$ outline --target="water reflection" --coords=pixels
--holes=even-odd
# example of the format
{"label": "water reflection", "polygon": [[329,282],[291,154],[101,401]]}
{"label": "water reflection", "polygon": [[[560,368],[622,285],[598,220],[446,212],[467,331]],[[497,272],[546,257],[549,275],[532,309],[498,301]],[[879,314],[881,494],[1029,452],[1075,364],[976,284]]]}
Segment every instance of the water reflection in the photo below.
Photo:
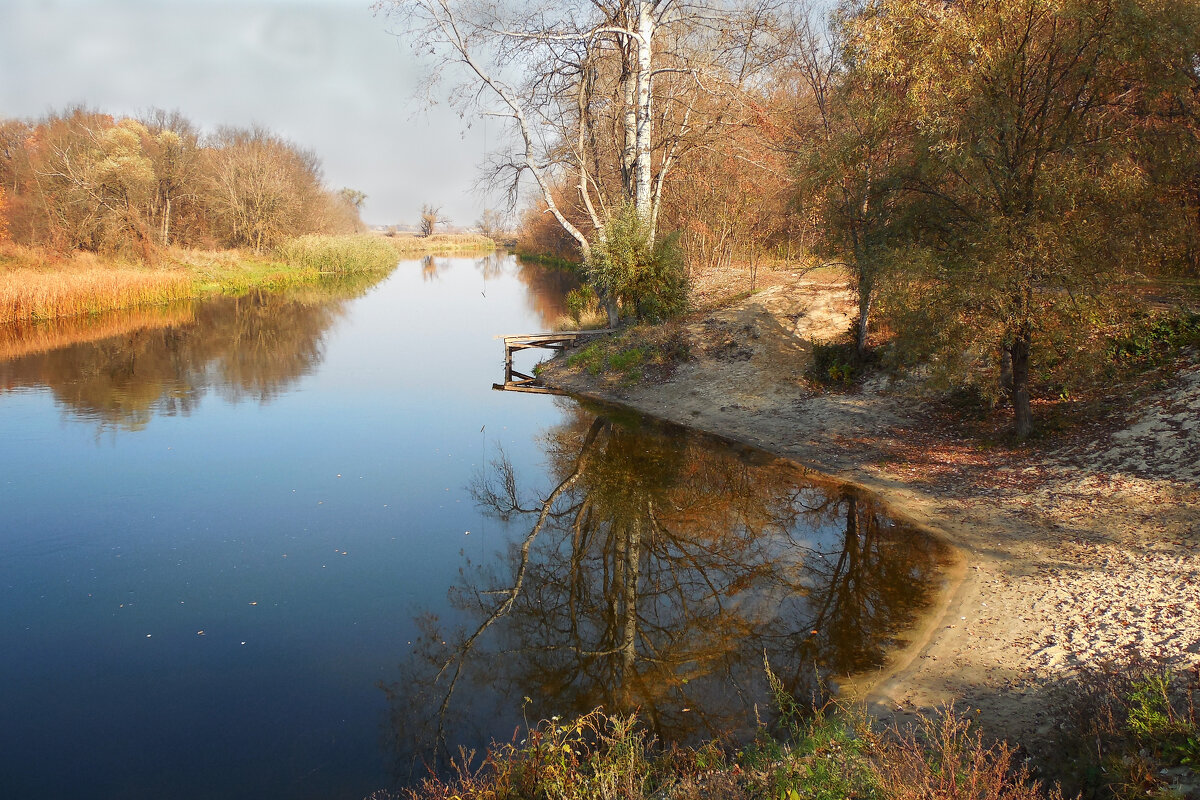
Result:
{"label": "water reflection", "polygon": [[421,620],[424,635],[398,681],[386,686],[398,772],[462,744],[477,747],[492,737],[507,739],[516,721],[582,713],[597,707],[638,711],[655,735],[669,742],[739,734],[766,708],[764,657],[790,690],[801,695],[811,689],[814,671],[837,675],[875,667],[929,600],[943,553],[938,543],[889,521],[870,500],[847,489],[806,479],[786,463],[725,448],[682,431],[578,411],[547,437],[547,452],[556,486],[537,496],[527,495],[509,461],[500,456],[472,489],[479,503],[518,534],[509,548],[490,563],[466,566],[450,600],[466,619],[453,630],[432,615]]}
{"label": "water reflection", "polygon": [[166,313],[163,318],[132,326],[112,336],[110,325],[102,324],[99,329],[109,331],[108,337],[92,342],[88,327],[76,333],[83,341],[61,346],[71,330],[55,332],[39,327],[40,335],[61,345],[42,353],[35,351],[0,363],[0,387],[7,390],[29,387],[49,387],[61,407],[104,428],[135,430],[145,427],[156,414],[188,415],[211,389],[229,401],[252,400],[262,403],[274,399],[321,361],[325,334],[341,313],[342,301],[325,293],[287,296],[256,293],[242,298],[223,298]]}
{"label": "water reflection", "polygon": [[580,278],[574,271],[563,268],[549,268],[517,258],[516,263],[516,277],[528,288],[527,301],[531,308],[541,319],[545,330],[555,330],[560,329],[562,321],[567,317],[566,296],[572,290],[580,287]]}

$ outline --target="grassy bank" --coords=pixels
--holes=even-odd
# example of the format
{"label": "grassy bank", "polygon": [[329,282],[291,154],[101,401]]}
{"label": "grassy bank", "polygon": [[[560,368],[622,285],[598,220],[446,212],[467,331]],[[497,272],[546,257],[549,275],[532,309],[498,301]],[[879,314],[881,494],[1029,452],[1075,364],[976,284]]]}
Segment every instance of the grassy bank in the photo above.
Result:
{"label": "grassy bank", "polygon": [[255,289],[278,290],[317,284],[356,275],[380,275],[393,268],[399,257],[434,251],[478,249],[491,245],[491,241],[477,236],[438,235],[422,239],[359,235],[351,236],[305,236],[290,240],[271,252],[259,255],[237,250],[212,251],[171,248],[160,252],[152,265],[83,253],[60,256],[39,249],[8,245],[0,249],[0,324],[49,320],[148,305],[162,305],[181,300],[215,294],[239,295]]}

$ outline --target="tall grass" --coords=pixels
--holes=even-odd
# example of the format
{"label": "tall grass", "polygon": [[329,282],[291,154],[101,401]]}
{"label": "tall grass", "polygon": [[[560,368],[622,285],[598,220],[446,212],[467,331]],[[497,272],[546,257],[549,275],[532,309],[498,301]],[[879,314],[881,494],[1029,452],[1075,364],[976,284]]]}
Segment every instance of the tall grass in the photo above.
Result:
{"label": "tall grass", "polygon": [[411,255],[460,251],[490,251],[496,249],[496,242],[488,237],[476,234],[442,234],[421,237],[410,235],[387,236],[384,240],[393,247],[396,252],[405,255]]}
{"label": "tall grass", "polygon": [[127,308],[143,304],[162,304],[190,297],[192,280],[188,275],[172,271],[156,271],[127,267],[100,266],[79,268],[71,267],[51,271],[21,267],[0,271],[0,324],[26,320],[46,320],[58,317],[100,313],[107,310]]}
{"label": "tall grass", "polygon": [[344,275],[353,273],[385,271],[394,267],[398,259],[396,250],[386,240],[374,235],[361,235],[333,236],[308,235],[289,240],[277,248],[276,257],[288,266],[312,269],[322,274]]}
{"label": "tall grass", "polygon": [[351,276],[381,276],[396,265],[400,254],[384,238],[368,235],[347,236],[304,236],[284,243],[269,257],[255,256],[235,250],[203,250],[171,248],[157,252],[154,265],[131,264],[85,252],[62,256],[41,249],[7,245],[0,246],[0,324],[46,320],[98,313],[144,305],[156,305],[213,294],[238,295],[261,289],[274,291],[346,281]]}

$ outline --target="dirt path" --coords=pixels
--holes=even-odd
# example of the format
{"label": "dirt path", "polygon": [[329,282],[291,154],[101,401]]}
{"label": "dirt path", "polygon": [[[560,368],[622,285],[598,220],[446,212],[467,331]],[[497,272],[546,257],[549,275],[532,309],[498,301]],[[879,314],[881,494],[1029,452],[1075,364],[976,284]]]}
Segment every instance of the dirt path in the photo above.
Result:
{"label": "dirt path", "polygon": [[876,714],[910,714],[951,700],[976,709],[989,732],[1018,740],[1033,750],[1053,724],[1046,709],[1046,693],[1078,666],[1137,650],[1186,663],[1200,662],[1200,364],[1183,373],[1175,384],[1146,400],[1124,427],[1082,436],[1051,450],[980,450],[973,442],[939,431],[921,402],[890,391],[880,379],[850,394],[813,391],[802,378],[814,340],[829,340],[848,328],[853,298],[842,283],[775,276],[777,284],[731,306],[698,316],[685,326],[693,357],[665,381],[625,388],[603,378],[574,373],[559,359],[542,373],[546,383],[575,393],[628,405],[644,413],[754,445],[876,492],[898,515],[929,528],[962,550],[963,563],[947,572],[947,592],[912,642],[885,670],[861,683]]}

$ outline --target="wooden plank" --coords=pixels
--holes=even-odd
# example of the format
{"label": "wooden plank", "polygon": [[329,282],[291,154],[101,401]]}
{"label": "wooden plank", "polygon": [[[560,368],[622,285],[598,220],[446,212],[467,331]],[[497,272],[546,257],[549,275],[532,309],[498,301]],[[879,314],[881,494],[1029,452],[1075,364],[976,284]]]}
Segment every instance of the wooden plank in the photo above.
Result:
{"label": "wooden plank", "polygon": [[545,394],[563,396],[565,392],[544,387],[532,386],[517,384],[499,384],[493,383],[492,390],[529,393],[536,394]]}
{"label": "wooden plank", "polygon": [[575,331],[567,331],[524,334],[495,335],[493,339],[521,339],[543,337],[560,337],[573,339],[581,336],[600,335],[614,332],[619,329],[611,328],[604,329],[594,329]]}

